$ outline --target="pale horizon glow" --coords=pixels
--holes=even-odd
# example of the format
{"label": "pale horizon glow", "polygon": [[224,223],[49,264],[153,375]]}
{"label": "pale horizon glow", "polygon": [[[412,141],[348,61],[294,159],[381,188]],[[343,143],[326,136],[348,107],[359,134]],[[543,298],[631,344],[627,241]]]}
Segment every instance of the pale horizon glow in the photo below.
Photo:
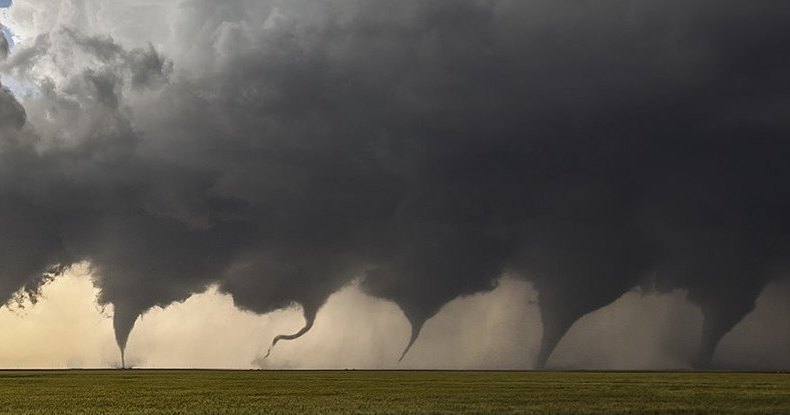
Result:
{"label": "pale horizon glow", "polygon": [[[237,310],[229,295],[220,294],[214,286],[184,302],[150,310],[138,319],[127,348],[127,364],[139,368],[311,369],[531,369],[542,331],[533,288],[521,281],[505,278],[494,291],[455,300],[427,323],[419,340],[401,364],[396,361],[408,337],[409,325],[396,305],[364,295],[354,284],[333,295],[318,316],[314,329],[299,340],[279,344],[268,360],[261,359],[274,335],[296,331],[304,323],[298,307],[263,315]],[[87,266],[81,264],[44,287],[39,303],[0,308],[0,326],[4,332],[4,342],[0,343],[0,369],[77,368],[118,368],[119,357],[112,330],[112,306],[101,308],[96,302],[96,295]],[[686,368],[684,358],[694,353],[702,315],[679,293],[643,296],[634,290],[616,302],[579,320],[559,345],[550,366],[558,369],[591,368],[611,369]],[[790,332],[788,322],[770,316],[788,307],[778,307],[772,290],[766,290],[755,311],[726,337],[716,355],[740,364],[771,364],[788,348],[781,340]],[[778,336],[775,347],[756,351],[753,338],[768,335]],[[645,324],[649,316],[656,318]]]}

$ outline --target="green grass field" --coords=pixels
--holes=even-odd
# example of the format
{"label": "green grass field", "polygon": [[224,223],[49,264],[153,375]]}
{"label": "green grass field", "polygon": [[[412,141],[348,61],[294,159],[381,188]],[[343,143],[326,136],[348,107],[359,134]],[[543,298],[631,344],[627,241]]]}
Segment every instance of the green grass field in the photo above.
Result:
{"label": "green grass field", "polygon": [[360,371],[324,372],[302,371],[159,371],[127,370],[123,371],[22,371],[0,372],[0,414],[256,414],[263,413],[284,414],[323,413],[327,414],[400,413],[454,414],[461,413],[498,414],[502,413],[601,414],[627,413],[642,414],[720,414],[725,413],[790,414],[790,374],[729,373],[509,372],[376,372]]}

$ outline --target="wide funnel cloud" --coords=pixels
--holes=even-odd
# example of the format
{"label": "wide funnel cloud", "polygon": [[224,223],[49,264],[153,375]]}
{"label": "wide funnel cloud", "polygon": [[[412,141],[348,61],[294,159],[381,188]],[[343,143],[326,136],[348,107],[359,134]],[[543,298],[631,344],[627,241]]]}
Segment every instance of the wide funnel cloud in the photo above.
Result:
{"label": "wide funnel cloud", "polygon": [[[299,305],[305,317],[304,329],[276,337],[271,345],[307,334],[328,297],[357,279],[366,293],[397,303],[413,328],[403,354],[417,341],[424,324],[454,298],[492,290],[504,274],[531,281],[538,291],[544,334],[536,365],[546,366],[556,345],[580,317],[607,305],[646,281],[658,291],[684,290],[704,315],[702,340],[693,366],[710,367],[719,340],[750,312],[766,284],[786,274],[790,252],[790,122],[789,6],[772,1],[594,1],[376,0],[358,1],[172,0],[134,9],[132,2],[61,1],[52,7],[16,4],[22,41],[12,48],[0,42],[0,72],[28,85],[24,97],[0,87],[0,296],[4,302],[22,290],[34,298],[41,285],[73,263],[89,261],[101,303],[114,305],[116,338],[122,353],[137,318],[150,308],[184,300],[214,283],[242,309],[263,313]],[[135,9],[135,23],[122,19]]]}

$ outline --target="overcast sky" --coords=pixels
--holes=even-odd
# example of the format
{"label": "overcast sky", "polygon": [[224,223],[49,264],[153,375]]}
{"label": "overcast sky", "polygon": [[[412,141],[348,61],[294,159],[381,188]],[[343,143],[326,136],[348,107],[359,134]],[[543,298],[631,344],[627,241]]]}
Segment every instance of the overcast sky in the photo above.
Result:
{"label": "overcast sky", "polygon": [[127,365],[152,367],[317,368],[786,368],[790,366],[788,259],[790,252],[790,134],[790,58],[788,53],[790,5],[771,1],[741,1],[375,0],[17,0],[0,4],[0,201],[0,287],[1,367],[117,366],[123,349]]}

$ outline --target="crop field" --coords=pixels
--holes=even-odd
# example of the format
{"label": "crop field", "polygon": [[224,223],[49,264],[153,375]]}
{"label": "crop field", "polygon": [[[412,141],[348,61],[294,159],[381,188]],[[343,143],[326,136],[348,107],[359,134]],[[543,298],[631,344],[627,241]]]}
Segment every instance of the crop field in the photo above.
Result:
{"label": "crop field", "polygon": [[105,371],[16,371],[0,372],[0,414],[267,414],[321,413],[326,414],[406,413],[449,414],[465,413],[488,414],[512,413],[583,414],[720,414],[725,413],[790,414],[790,375],[761,373],[625,372],[507,372],[309,371],[222,371],[109,370]]}

